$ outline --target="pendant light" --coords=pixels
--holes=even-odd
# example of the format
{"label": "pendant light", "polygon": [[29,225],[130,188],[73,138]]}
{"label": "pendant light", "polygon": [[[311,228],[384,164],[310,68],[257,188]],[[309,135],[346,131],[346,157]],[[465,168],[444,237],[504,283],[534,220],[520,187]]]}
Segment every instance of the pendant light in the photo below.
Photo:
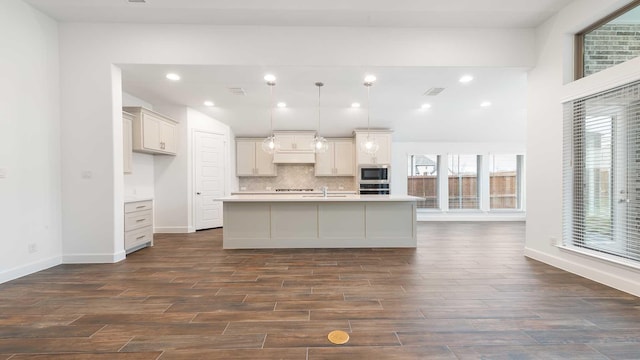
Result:
{"label": "pendant light", "polygon": [[365,153],[370,155],[374,155],[379,149],[379,145],[376,140],[370,136],[370,89],[376,79],[376,77],[372,75],[365,76],[364,85],[367,89],[367,135],[365,140],[360,143],[360,147],[361,151]]}
{"label": "pendant light", "polygon": [[320,96],[321,88],[324,84],[321,82],[316,82],[315,84],[318,88],[318,123],[317,132],[312,142],[312,145],[316,153],[322,153],[326,152],[328,148],[328,144],[327,140],[323,137],[319,135],[320,129]]}
{"label": "pendant light", "polygon": [[264,139],[262,143],[262,150],[269,154],[273,154],[279,148],[279,144],[276,140],[275,136],[273,132],[273,88],[276,84],[275,80],[276,80],[275,76],[271,75],[267,75],[263,78],[270,89],[270,133],[271,135]]}

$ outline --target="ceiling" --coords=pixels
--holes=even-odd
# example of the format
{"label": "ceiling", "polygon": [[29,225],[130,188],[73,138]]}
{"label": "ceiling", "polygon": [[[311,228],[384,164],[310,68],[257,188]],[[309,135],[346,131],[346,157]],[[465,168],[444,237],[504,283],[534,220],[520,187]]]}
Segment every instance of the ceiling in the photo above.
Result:
{"label": "ceiling", "polygon": [[[124,91],[154,104],[169,103],[189,106],[227,124],[240,136],[265,136],[269,131],[270,108],[269,89],[262,77],[268,72],[278,77],[274,92],[276,100],[287,102],[287,108],[273,110],[274,129],[316,129],[318,125],[318,93],[314,83],[320,80],[326,84],[322,89],[320,120],[320,133],[324,136],[348,136],[353,128],[365,128],[370,114],[371,127],[394,129],[394,140],[399,141],[505,141],[524,142],[526,123],[526,69],[405,67],[399,68],[303,67],[142,65],[122,64]],[[24,0],[61,22],[167,23],[188,24],[280,26],[306,26],[460,28],[534,28],[572,1],[568,0],[330,0],[316,1],[282,0],[148,0],[144,3],[131,3],[127,0]],[[371,89],[371,104],[369,113],[363,78],[368,73],[376,74],[378,81]],[[444,91],[436,97],[427,97],[422,94],[431,87],[445,87]],[[177,72],[183,77],[177,83],[165,79],[166,72]],[[472,74],[475,78],[470,84],[462,84],[457,80],[464,74]],[[228,87],[242,87],[246,95],[232,95]],[[492,107],[483,108],[478,105],[483,101],[492,101]],[[357,101],[364,105],[359,109],[351,109],[350,104]],[[202,105],[206,99],[217,104],[211,108]],[[423,102],[433,106],[427,110],[421,109]]]}
{"label": "ceiling", "polygon": [[66,22],[109,22],[238,25],[296,26],[400,27],[473,27],[496,28],[533,28],[540,24],[573,0],[407,0],[270,0],[148,0],[144,3],[131,3],[127,0],[25,0],[56,19]]}
{"label": "ceiling", "polygon": [[[292,67],[160,65],[121,65],[124,91],[153,104],[166,103],[189,106],[229,125],[238,136],[264,136],[270,132],[271,108],[275,130],[316,130],[318,126],[318,89],[314,83],[323,82],[320,99],[320,133],[324,136],[348,136],[354,128],[366,128],[368,114],[372,128],[394,128],[394,139],[404,141],[476,141],[480,137],[485,141],[500,141],[506,137],[513,141],[525,141],[526,70],[497,68],[373,67],[367,69],[352,67]],[[275,75],[277,84],[273,88],[273,103],[286,102],[286,108],[271,107],[270,89],[262,78],[268,73]],[[370,89],[370,114],[367,110],[367,89],[363,84],[364,74],[374,74],[378,79]],[[425,91],[435,87],[446,88],[438,96],[424,96]],[[181,75],[181,80],[174,83],[164,78],[169,71]],[[471,74],[475,79],[466,85],[459,82],[460,76]],[[235,95],[228,88],[242,88],[246,95]],[[208,99],[216,105],[210,108],[202,104]],[[483,101],[491,101],[492,107],[480,107]],[[350,107],[354,101],[363,106],[358,109]],[[432,105],[430,109],[421,109],[424,103]]]}

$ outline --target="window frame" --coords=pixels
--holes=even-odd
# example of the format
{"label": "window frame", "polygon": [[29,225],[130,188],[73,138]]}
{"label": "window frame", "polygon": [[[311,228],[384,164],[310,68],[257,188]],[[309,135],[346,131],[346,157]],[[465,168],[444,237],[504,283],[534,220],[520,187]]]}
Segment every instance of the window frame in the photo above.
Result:
{"label": "window frame", "polygon": [[585,35],[617,18],[627,12],[635,8],[640,6],[640,0],[635,0],[610,14],[587,27],[575,34],[574,39],[574,80],[578,80],[585,77],[584,72],[584,45]]}

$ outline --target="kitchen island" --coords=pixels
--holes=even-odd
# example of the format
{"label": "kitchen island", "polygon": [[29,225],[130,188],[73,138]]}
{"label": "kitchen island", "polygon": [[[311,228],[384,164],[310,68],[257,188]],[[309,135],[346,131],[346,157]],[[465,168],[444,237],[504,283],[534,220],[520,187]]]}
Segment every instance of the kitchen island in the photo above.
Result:
{"label": "kitchen island", "polygon": [[330,194],[326,196],[319,194],[271,195],[234,195],[220,199],[223,203],[223,248],[228,249],[290,248],[345,248],[368,247],[417,247],[416,225],[416,202],[422,198],[410,196]]}

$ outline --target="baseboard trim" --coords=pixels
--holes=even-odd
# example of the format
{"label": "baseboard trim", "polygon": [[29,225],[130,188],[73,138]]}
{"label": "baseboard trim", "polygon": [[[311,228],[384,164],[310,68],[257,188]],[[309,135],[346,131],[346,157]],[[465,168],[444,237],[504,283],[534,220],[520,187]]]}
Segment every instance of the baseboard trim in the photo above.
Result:
{"label": "baseboard trim", "polygon": [[6,282],[44,270],[62,264],[62,256],[56,256],[50,258],[37,261],[24,265],[10,269],[0,272],[0,284]]}
{"label": "baseboard trim", "polygon": [[124,260],[126,257],[126,253],[123,251],[117,253],[111,254],[78,254],[64,255],[62,259],[62,263],[67,264],[81,264],[104,263],[115,263]]}
{"label": "baseboard trim", "polygon": [[611,287],[635,296],[640,296],[640,283],[618,275],[613,273],[594,268],[580,263],[548,254],[531,248],[525,247],[524,254],[527,257],[580,276]]}
{"label": "baseboard trim", "polygon": [[175,227],[154,227],[154,233],[188,233],[196,231],[194,230],[188,226],[177,226]]}
{"label": "baseboard trim", "polygon": [[465,221],[485,222],[492,221],[498,221],[502,222],[505,221],[522,222],[526,221],[526,214],[521,213],[515,214],[488,214],[484,213],[472,214],[453,214],[447,213],[443,214],[437,213],[432,214],[428,213],[419,213],[417,215],[417,221],[421,222],[436,221],[448,222]]}

